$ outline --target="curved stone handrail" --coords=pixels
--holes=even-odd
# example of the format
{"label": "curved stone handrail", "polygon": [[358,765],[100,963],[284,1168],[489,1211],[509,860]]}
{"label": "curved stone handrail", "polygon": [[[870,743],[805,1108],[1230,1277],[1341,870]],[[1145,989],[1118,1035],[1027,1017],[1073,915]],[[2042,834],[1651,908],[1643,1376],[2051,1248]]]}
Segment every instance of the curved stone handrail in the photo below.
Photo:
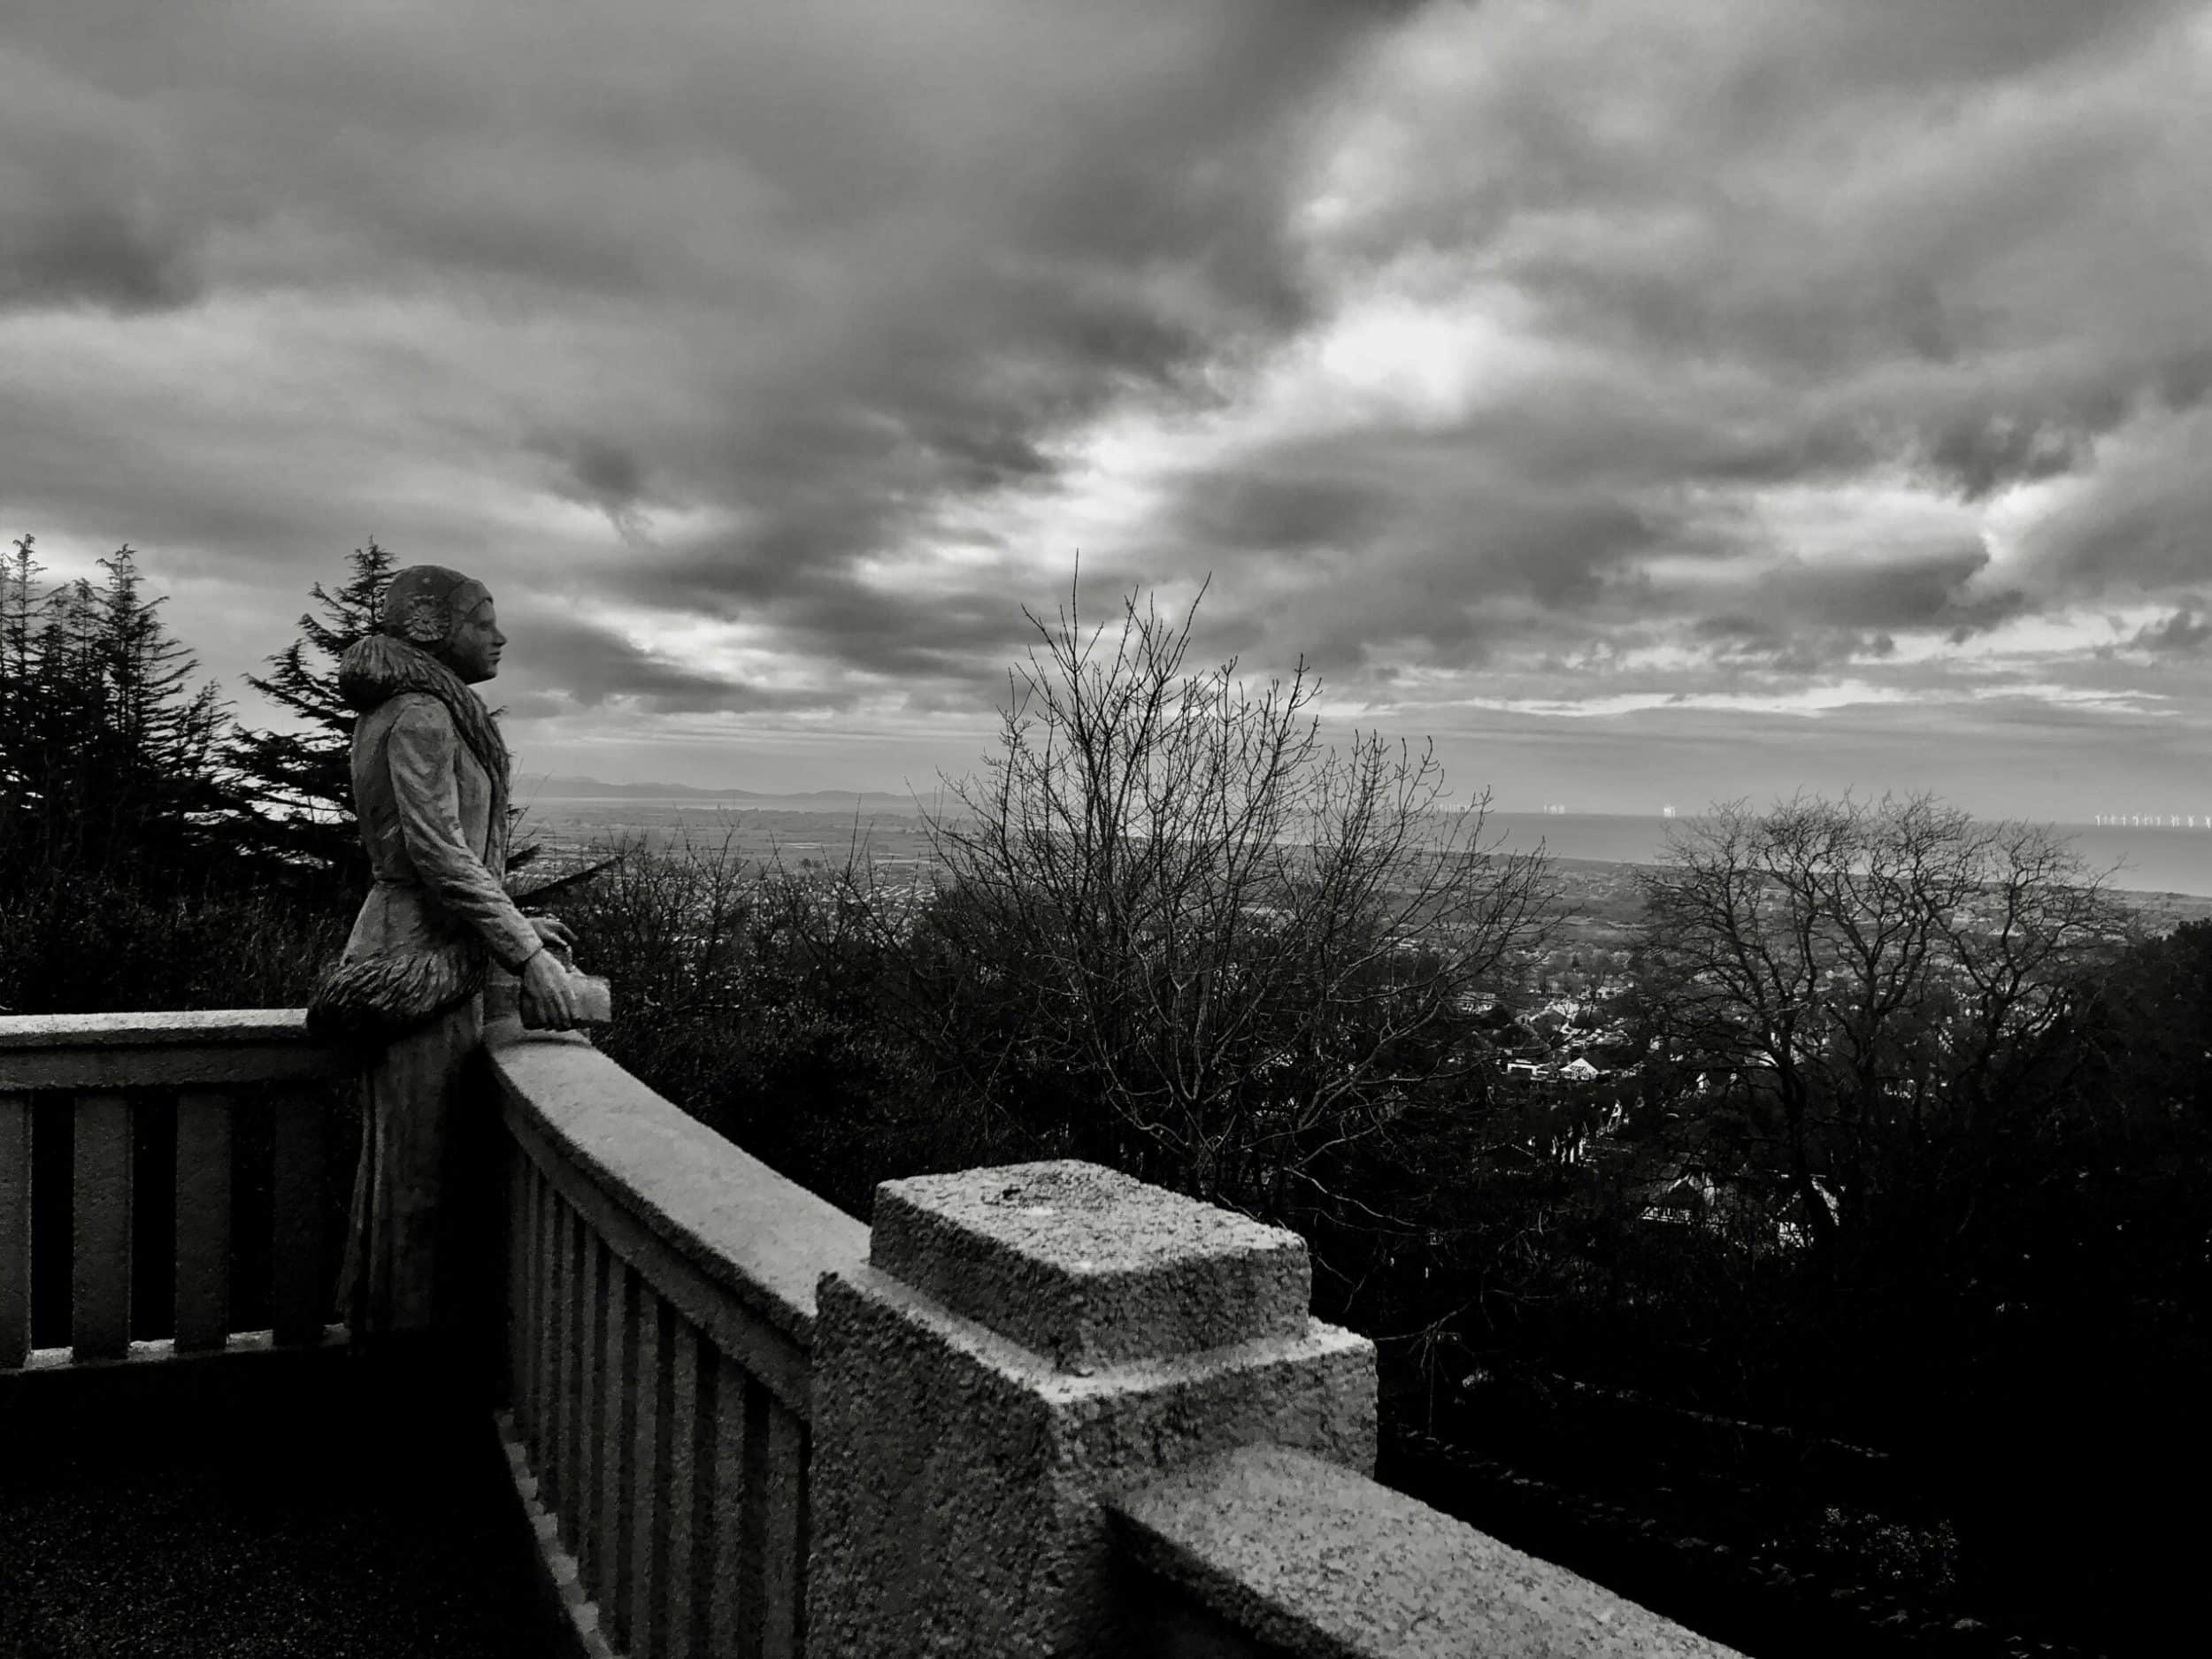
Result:
{"label": "curved stone handrail", "polygon": [[578,1037],[524,1032],[509,1020],[487,1031],[488,1064],[513,1148],[508,1165],[509,1455],[518,1488],[586,1654],[796,1653],[803,1642],[817,1284],[826,1273],[856,1270],[868,1255],[867,1229],[688,1116]]}
{"label": "curved stone handrail", "polygon": [[309,1041],[304,1009],[251,1009],[144,1012],[133,1011],[0,1016],[0,1050],[89,1046],[141,1045],[187,1040],[210,1044]]}
{"label": "curved stone handrail", "polygon": [[[494,1026],[487,1045],[511,1127],[574,1202],[580,1194],[595,1223],[617,1233],[657,1268],[662,1293],[683,1297],[685,1271],[763,1319],[803,1349],[810,1344],[818,1281],[824,1273],[861,1263],[869,1253],[867,1226],[751,1156],[659,1094],[579,1037]],[[719,1321],[718,1311],[702,1305],[686,1310],[698,1322]],[[807,1402],[800,1396],[787,1402],[803,1414]]]}
{"label": "curved stone handrail", "polygon": [[0,1017],[0,1092],[190,1087],[339,1076],[356,1068],[358,1057],[309,1037],[303,1010],[227,1010]]}

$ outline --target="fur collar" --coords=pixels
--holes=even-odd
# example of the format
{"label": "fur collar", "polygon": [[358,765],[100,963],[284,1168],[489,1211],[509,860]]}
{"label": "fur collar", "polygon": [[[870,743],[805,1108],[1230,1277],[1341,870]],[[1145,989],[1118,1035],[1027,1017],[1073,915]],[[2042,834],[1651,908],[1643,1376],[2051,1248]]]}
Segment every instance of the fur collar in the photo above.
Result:
{"label": "fur collar", "polygon": [[491,780],[490,844],[499,856],[493,873],[503,864],[510,784],[510,754],[494,720],[480,698],[448,667],[418,645],[384,634],[373,633],[349,647],[341,660],[337,686],[342,699],[364,715],[404,692],[420,692],[436,698],[453,718],[457,731]]}

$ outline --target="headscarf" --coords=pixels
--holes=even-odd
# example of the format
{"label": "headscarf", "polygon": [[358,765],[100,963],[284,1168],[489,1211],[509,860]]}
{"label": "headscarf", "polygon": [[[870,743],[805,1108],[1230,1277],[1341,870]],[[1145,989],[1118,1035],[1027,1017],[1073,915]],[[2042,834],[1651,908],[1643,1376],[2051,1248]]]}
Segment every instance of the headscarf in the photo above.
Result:
{"label": "headscarf", "polygon": [[364,715],[399,694],[419,692],[435,697],[452,718],[458,734],[491,780],[489,833],[498,867],[503,864],[510,781],[510,754],[483,701],[435,654],[489,594],[482,583],[444,566],[416,565],[403,568],[390,578],[380,600],[377,629],[349,648],[341,659],[337,686],[342,699]]}

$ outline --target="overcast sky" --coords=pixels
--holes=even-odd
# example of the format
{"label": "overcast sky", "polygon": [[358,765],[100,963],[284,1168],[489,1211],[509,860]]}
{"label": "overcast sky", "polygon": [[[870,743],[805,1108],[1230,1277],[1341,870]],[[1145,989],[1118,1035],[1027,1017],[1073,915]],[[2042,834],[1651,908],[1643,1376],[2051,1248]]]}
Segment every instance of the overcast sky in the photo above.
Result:
{"label": "overcast sky", "polygon": [[1648,811],[1748,794],[1930,787],[1986,813],[2212,812],[2212,7],[2154,0],[1571,0],[1390,4],[1284,0],[903,0],[576,5],[558,0],[9,0],[0,13],[0,514],[65,576],[127,541],[205,667],[260,719],[238,677],[290,638],[307,589],[366,540],[485,578],[512,641],[495,693],[523,768],[769,789],[921,787],[980,757],[1029,607],[1064,600],[1079,553],[1087,608],[1140,584],[1179,603],[1210,572],[1202,641],[1259,677],[1311,662],[1336,723],[1437,740],[1455,786],[1511,807]]}

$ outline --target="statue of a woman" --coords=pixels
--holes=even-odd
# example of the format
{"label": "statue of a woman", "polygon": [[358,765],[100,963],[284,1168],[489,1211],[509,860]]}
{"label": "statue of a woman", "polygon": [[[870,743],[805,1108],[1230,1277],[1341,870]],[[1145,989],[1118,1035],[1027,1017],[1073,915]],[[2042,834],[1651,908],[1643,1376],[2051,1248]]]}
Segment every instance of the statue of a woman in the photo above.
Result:
{"label": "statue of a woman", "polygon": [[465,1213],[495,1203],[489,1187],[461,1178],[469,1140],[461,1112],[490,1107],[462,1094],[463,1069],[481,1041],[481,989],[487,960],[518,974],[525,1024],[563,1030],[577,1021],[568,971],[554,956],[573,944],[562,923],[523,916],[502,886],[508,826],[509,756],[473,685],[494,678],[505,641],[484,585],[447,568],[419,565],[395,573],[381,597],[377,630],[348,649],[340,664],[339,692],[359,713],[350,748],[354,800],[374,880],[339,964],[322,985],[309,1012],[317,1034],[375,1045],[366,1065],[363,1138],[340,1294],[356,1339],[370,1340],[401,1333],[458,1332],[483,1268],[484,1218]]}

